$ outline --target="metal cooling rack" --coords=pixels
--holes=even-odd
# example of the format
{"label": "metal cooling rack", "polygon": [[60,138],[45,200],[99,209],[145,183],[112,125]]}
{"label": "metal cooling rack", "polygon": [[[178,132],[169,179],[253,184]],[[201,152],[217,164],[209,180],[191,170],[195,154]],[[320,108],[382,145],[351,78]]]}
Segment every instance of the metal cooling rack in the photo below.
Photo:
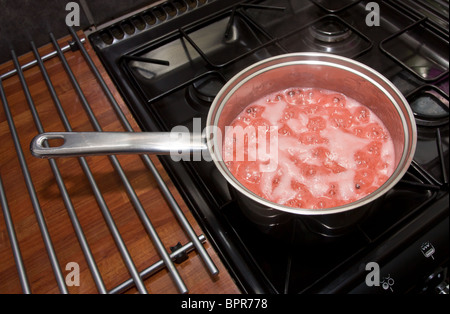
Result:
{"label": "metal cooling rack", "polygon": [[[109,156],[109,159],[121,181],[126,192],[142,224],[152,241],[161,260],[140,272],[137,269],[127,248],[88,164],[83,156],[78,159],[82,169],[90,185],[105,221],[131,277],[108,292],[79,221],[64,181],[57,164],[54,159],[49,159],[50,166],[59,189],[68,214],[98,292],[103,294],[110,293],[121,293],[135,286],[139,293],[148,293],[143,281],[163,268],[167,268],[169,273],[180,293],[187,293],[188,290],[173,261],[177,256],[196,250],[210,273],[214,276],[218,274],[218,270],[203,246],[205,239],[204,235],[197,235],[183,213],[149,156],[142,155],[142,160],[154,178],[182,228],[189,238],[191,242],[179,247],[170,254],[166,250],[157,232],[152,224],[116,156]],[[21,66],[13,49],[11,54],[15,69],[0,76],[0,94],[3,108],[28,192],[57,284],[60,292],[64,294],[69,293],[52,241],[48,228],[23,151],[21,147],[19,137],[3,86],[2,80],[18,74],[24,93],[38,133],[43,133],[44,129],[23,73],[26,69],[38,65],[62,122],[66,131],[71,132],[72,128],[44,65],[44,61],[54,57],[58,57],[68,76],[95,130],[100,133],[102,129],[75,76],[66,59],[64,53],[71,49],[79,50],[92,71],[123,126],[129,132],[134,132],[130,124],[88,53],[83,44],[85,40],[78,37],[74,30],[70,29],[73,41],[61,48],[52,33],[49,34],[55,50],[51,53],[41,57],[34,43],[30,43],[36,60]],[[4,187],[0,176],[0,202],[4,217],[6,227],[22,289],[25,294],[31,293],[31,289],[18,240],[16,234],[16,229],[12,219]]]}

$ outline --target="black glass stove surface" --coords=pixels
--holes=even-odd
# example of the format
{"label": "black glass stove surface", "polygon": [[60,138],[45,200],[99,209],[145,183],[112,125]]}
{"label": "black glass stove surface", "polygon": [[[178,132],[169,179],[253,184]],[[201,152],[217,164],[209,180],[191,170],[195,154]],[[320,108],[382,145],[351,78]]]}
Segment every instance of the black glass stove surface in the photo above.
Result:
{"label": "black glass stove surface", "polygon": [[[407,98],[415,114],[418,130],[418,144],[413,163],[402,181],[383,198],[374,202],[368,214],[351,229],[331,230],[317,222],[297,219],[285,227],[282,236],[274,234],[276,229],[257,227],[243,215],[225,181],[212,163],[203,161],[176,162],[167,157],[160,158],[177,187],[243,292],[254,293],[338,293],[343,292],[388,293],[422,292],[428,290],[420,284],[436,269],[448,264],[448,167],[449,161],[448,92],[448,1],[446,16],[429,8],[429,1],[379,1],[379,26],[368,26],[366,19],[370,11],[365,8],[370,1],[314,1],[310,0],[258,1],[173,1],[139,13],[90,36],[91,41],[143,131],[168,131],[181,126],[200,133],[212,100],[227,80],[247,66],[268,57],[285,53],[314,51],[332,53],[355,59],[375,69],[392,81]],[[363,283],[368,272],[364,268],[370,261],[381,264],[381,274],[397,279],[395,286],[369,287]],[[420,252],[421,245],[431,241],[435,252],[432,261]],[[405,263],[405,259],[417,266],[411,266],[408,273],[401,273],[397,268]],[[132,23],[134,29],[125,33],[123,23]],[[414,257],[403,257],[411,246]],[[194,121],[202,122],[200,129]]]}

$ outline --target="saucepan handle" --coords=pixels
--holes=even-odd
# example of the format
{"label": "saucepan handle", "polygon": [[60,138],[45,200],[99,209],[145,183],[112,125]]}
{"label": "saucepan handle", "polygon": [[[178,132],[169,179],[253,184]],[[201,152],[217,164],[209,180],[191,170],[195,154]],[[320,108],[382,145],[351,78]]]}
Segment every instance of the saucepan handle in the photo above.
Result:
{"label": "saucepan handle", "polygon": [[[151,154],[162,155],[175,154],[179,156],[200,152],[207,149],[206,140],[201,134],[195,134],[180,132],[52,132],[40,134],[33,139],[30,147],[32,155],[39,158],[74,157],[105,155],[128,154]],[[59,140],[58,143],[64,141],[61,145],[55,146],[51,145],[55,142],[51,140]]]}

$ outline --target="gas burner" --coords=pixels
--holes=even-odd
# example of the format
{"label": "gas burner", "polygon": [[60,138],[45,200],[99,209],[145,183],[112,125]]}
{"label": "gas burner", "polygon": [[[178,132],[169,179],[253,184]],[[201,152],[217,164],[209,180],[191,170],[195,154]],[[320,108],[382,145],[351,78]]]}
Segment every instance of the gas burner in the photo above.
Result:
{"label": "gas burner", "polygon": [[201,112],[208,109],[216,96],[225,83],[225,80],[219,74],[215,73],[208,73],[196,80],[188,87],[186,93],[187,99],[190,105],[196,110]]}
{"label": "gas burner", "polygon": [[326,16],[315,21],[303,28],[287,36],[281,42],[283,46],[287,48],[290,52],[313,51],[330,53],[353,58],[369,50],[372,46],[371,41],[354,29],[343,20],[334,15],[332,16]]}
{"label": "gas burner", "polygon": [[337,54],[349,57],[359,53],[369,47],[370,47],[370,43],[364,41],[363,38],[356,33],[344,22],[335,17],[326,17],[311,25],[305,35],[303,40],[307,47],[315,51]]}
{"label": "gas burner", "polygon": [[343,41],[350,37],[352,35],[352,31],[350,28],[336,20],[332,19],[327,19],[313,25],[309,29],[311,36],[321,42],[330,43],[335,43]]}
{"label": "gas burner", "polygon": [[414,91],[407,97],[416,119],[416,124],[423,126],[441,126],[449,123],[449,103],[448,96],[446,96],[444,92],[433,86],[426,85]]}

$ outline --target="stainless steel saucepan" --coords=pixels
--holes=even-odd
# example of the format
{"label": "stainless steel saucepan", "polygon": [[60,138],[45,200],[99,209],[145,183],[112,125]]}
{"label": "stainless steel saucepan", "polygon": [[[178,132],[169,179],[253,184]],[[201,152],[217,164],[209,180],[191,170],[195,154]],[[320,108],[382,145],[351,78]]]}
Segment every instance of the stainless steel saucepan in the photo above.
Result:
{"label": "stainless steel saucepan", "polygon": [[[169,154],[175,150],[190,152],[208,152],[217,168],[233,189],[251,209],[246,214],[257,223],[275,223],[287,215],[306,215],[323,216],[340,214],[345,220],[349,212],[361,208],[388,192],[403,176],[411,163],[416,147],[417,133],[413,114],[408,103],[401,93],[388,79],[369,67],[356,61],[339,56],[320,53],[294,53],[273,57],[253,64],[236,75],[221,89],[211,106],[206,123],[214,131],[208,136],[204,137],[200,134],[191,134],[188,138],[185,134],[179,133],[48,133],[39,135],[31,142],[31,153],[40,158],[133,153]],[[310,87],[327,89],[342,93],[369,107],[383,122],[388,129],[394,142],[395,150],[395,170],[391,177],[379,189],[362,199],[339,207],[318,209],[293,208],[273,203],[256,195],[244,187],[229,171],[222,158],[220,145],[226,132],[216,132],[214,129],[223,131],[247,105],[265,95],[292,87]],[[63,139],[65,144],[57,147],[49,147],[45,144],[47,140],[56,138]]]}

